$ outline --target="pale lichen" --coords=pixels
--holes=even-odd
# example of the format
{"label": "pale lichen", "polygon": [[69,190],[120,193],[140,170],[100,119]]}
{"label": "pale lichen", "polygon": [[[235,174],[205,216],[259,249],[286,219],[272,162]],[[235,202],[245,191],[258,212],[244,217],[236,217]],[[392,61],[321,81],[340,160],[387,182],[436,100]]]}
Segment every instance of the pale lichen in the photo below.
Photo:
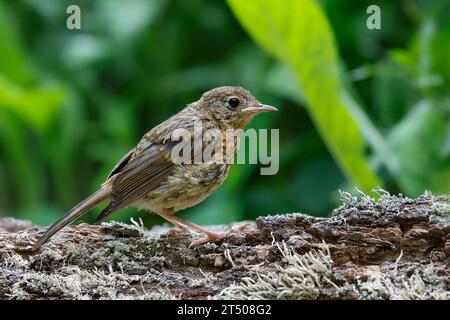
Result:
{"label": "pale lichen", "polygon": [[363,280],[358,279],[354,289],[362,299],[378,299],[401,300],[427,300],[431,299],[438,300],[446,300],[450,299],[450,293],[443,283],[439,284],[433,283],[429,281],[430,276],[436,276],[436,272],[432,270],[432,265],[427,270],[428,274],[422,274],[416,270],[413,275],[408,276],[404,274],[394,276],[390,273],[385,273],[379,272],[372,275],[367,279]]}
{"label": "pale lichen", "polygon": [[274,272],[267,273],[262,273],[256,272],[256,278],[244,277],[238,285],[234,284],[226,288],[219,293],[216,298],[221,299],[237,299],[241,300],[246,299],[252,300],[261,299],[317,299],[320,295],[320,289],[323,283],[331,284],[337,286],[328,278],[332,272],[332,260],[329,252],[326,247],[320,250],[312,250],[302,255],[296,253],[294,249],[287,246],[284,242],[281,244],[274,242],[283,256],[283,261],[285,265],[276,265]]}

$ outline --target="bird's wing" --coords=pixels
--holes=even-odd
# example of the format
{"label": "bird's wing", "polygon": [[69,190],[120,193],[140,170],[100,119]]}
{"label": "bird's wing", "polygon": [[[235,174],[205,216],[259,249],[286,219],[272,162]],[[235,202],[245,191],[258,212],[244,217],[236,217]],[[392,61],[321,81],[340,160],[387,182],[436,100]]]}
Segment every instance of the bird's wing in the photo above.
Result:
{"label": "bird's wing", "polygon": [[167,179],[174,167],[174,164],[170,157],[174,143],[170,141],[166,143],[154,143],[149,141],[139,145],[123,158],[113,170],[110,175],[112,183],[111,202],[102,212],[97,219],[97,221],[102,220],[111,214],[131,204],[136,200],[159,187],[161,183]]}

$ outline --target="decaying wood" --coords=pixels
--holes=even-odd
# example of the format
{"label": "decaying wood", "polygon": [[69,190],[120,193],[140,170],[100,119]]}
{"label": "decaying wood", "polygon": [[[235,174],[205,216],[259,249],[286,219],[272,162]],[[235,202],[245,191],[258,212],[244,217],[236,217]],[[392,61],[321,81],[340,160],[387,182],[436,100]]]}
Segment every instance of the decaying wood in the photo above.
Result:
{"label": "decaying wood", "polygon": [[450,272],[449,263],[450,247],[449,196],[436,196],[426,194],[414,200],[382,192],[378,202],[364,195],[357,199],[343,192],[343,205],[335,210],[330,218],[319,218],[297,213],[257,218],[255,223],[249,223],[238,232],[219,242],[190,247],[193,238],[189,234],[168,232],[163,228],[148,230],[137,224],[105,223],[99,226],[84,224],[66,228],[49,241],[39,252],[33,253],[31,247],[43,230],[27,222],[11,219],[0,219],[0,299],[11,299],[214,299],[278,298],[285,299],[450,299]]}

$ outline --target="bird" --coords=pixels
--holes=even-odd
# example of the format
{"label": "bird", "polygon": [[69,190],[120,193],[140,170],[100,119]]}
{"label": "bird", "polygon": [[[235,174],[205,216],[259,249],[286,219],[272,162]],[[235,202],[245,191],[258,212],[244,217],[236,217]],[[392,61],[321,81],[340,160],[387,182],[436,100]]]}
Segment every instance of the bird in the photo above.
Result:
{"label": "bird", "polygon": [[[98,190],[75,206],[49,227],[33,246],[33,251],[37,250],[62,228],[76,220],[91,209],[110,199],[110,202],[97,218],[96,223],[126,207],[130,206],[150,211],[157,214],[183,231],[197,231],[207,236],[194,243],[199,244],[217,240],[227,236],[230,232],[216,233],[176,215],[178,211],[191,207],[203,201],[223,183],[229,172],[232,163],[229,159],[237,153],[239,144],[239,135],[234,135],[231,142],[226,138],[236,131],[243,130],[256,115],[266,112],[279,111],[275,107],[261,103],[246,89],[236,86],[222,86],[210,90],[202,94],[199,100],[189,104],[179,112],[155,127],[145,134],[134,148],[124,155],[114,167]],[[196,159],[208,150],[210,155],[209,159]],[[205,139],[205,133],[209,133]]]}

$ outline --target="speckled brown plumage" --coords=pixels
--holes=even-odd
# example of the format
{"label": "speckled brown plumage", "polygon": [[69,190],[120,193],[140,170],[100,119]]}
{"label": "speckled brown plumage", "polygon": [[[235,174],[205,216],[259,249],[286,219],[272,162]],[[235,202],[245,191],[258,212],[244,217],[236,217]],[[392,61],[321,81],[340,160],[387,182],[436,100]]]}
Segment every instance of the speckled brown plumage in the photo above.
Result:
{"label": "speckled brown plumage", "polygon": [[[90,209],[107,199],[111,199],[110,203],[102,212],[97,220],[101,220],[113,213],[130,205],[154,212],[182,229],[193,228],[208,235],[202,242],[223,237],[173,214],[176,212],[195,205],[204,200],[221,185],[227,176],[231,165],[228,161],[216,162],[212,161],[196,163],[192,161],[176,161],[172,153],[179,141],[173,139],[174,130],[183,129],[192,135],[190,160],[194,160],[195,152],[202,154],[206,147],[219,145],[223,154],[213,153],[214,157],[236,155],[238,142],[236,138],[230,143],[225,143],[226,131],[232,129],[242,129],[251,122],[254,116],[262,112],[277,111],[272,107],[260,104],[252,94],[243,88],[230,86],[216,88],[204,93],[200,99],[186,107],[178,113],[146,133],[135,148],[134,148],[121,159],[108,176],[106,181],[99,190],[65,214],[62,218],[52,225],[35,245],[35,250],[60,229],[78,218]],[[196,136],[194,131],[201,125],[202,133],[212,130],[222,134],[222,137],[208,141],[195,139],[201,139],[202,135]],[[193,150],[197,141],[201,148]]]}

